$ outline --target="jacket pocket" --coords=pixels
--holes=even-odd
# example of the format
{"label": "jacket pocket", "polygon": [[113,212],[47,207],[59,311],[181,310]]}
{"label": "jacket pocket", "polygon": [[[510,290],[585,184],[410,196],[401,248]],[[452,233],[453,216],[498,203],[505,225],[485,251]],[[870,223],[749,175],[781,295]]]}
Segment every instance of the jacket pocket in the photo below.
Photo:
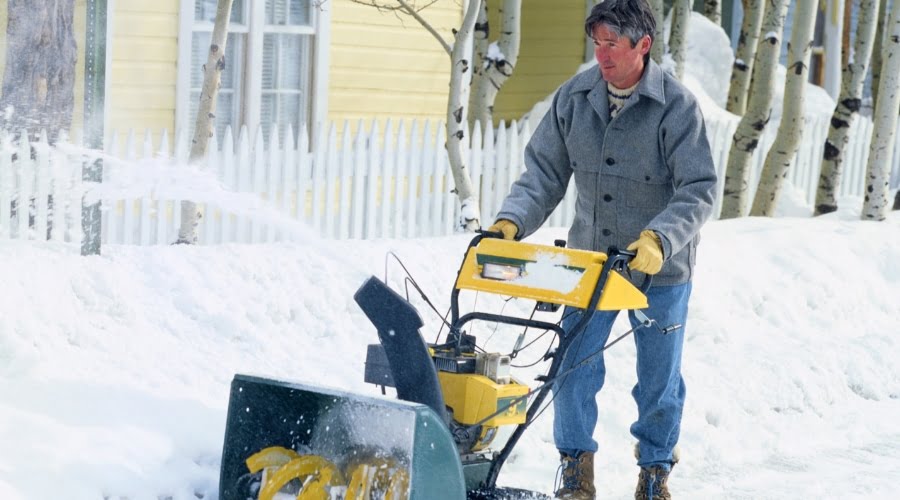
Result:
{"label": "jacket pocket", "polygon": [[665,208],[674,193],[674,189],[668,179],[664,178],[656,178],[637,180],[630,178],[624,178],[620,184],[621,188],[621,194],[625,201],[626,206],[632,208],[637,208],[661,210]]}

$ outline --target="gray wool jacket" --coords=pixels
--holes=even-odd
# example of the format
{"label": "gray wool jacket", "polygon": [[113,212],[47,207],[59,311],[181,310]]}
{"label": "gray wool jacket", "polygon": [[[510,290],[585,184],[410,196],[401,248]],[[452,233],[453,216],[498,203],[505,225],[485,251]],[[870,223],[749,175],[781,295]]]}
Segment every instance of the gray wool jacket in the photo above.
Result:
{"label": "gray wool jacket", "polygon": [[[606,252],[611,245],[624,250],[645,229],[654,230],[660,237],[665,261],[662,270],[654,278],[653,285],[671,285],[684,283],[692,279],[700,228],[711,215],[716,191],[716,175],[702,115],[694,96],[674,78],[650,60],[635,91],[615,118],[610,118],[606,84],[597,67],[584,71],[563,84],[554,97],[551,107],[534,132],[525,151],[526,172],[513,184],[496,218],[513,221],[519,228],[518,238],[527,237],[540,227],[565,195],[570,180],[573,176],[577,193],[574,220],[568,234],[568,247]],[[644,277],[635,272],[634,279],[639,282]]]}

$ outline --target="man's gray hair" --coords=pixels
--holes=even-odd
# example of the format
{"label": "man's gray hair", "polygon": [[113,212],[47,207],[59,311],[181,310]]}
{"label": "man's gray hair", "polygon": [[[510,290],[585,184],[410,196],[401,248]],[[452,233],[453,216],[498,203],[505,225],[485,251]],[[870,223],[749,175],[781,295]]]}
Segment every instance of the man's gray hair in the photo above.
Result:
{"label": "man's gray hair", "polygon": [[616,36],[626,36],[632,42],[632,46],[636,45],[640,39],[649,35],[652,43],[655,34],[656,22],[652,9],[646,0],[603,0],[593,7],[585,22],[585,31],[588,37],[593,37],[593,31],[596,26],[601,24],[606,25]]}

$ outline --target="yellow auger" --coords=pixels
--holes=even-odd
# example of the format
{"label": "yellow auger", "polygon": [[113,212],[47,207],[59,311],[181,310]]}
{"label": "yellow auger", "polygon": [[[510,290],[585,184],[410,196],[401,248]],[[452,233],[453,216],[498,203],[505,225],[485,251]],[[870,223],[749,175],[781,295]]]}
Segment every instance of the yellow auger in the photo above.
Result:
{"label": "yellow auger", "polygon": [[322,500],[330,497],[325,488],[345,484],[343,476],[332,462],[320,456],[314,455],[300,455],[292,450],[278,446],[265,448],[247,459],[247,467],[251,473],[263,472],[261,479],[261,485],[258,496],[258,500],[273,500],[276,494],[290,482],[298,478],[302,484],[300,490],[296,496],[296,500]]}
{"label": "yellow auger", "polygon": [[[372,458],[356,461],[348,466],[349,474],[343,475],[335,464],[322,456],[314,455],[301,455],[294,451],[280,446],[273,446],[264,449],[250,456],[246,461],[247,468],[251,474],[261,473],[257,500],[273,500],[292,481],[299,480],[298,490],[295,496],[296,500],[319,500],[331,498],[342,498],[346,500],[408,500],[409,484],[409,475],[406,469],[398,465],[395,460],[384,458]],[[331,489],[338,489],[333,496]]]}

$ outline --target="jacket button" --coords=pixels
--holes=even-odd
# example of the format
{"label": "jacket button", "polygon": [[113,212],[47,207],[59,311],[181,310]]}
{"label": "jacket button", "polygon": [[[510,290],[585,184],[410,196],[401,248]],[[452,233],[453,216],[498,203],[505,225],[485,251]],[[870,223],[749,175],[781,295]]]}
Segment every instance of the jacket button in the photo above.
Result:
{"label": "jacket button", "polygon": [[609,165],[613,165],[615,164],[615,160],[611,157],[608,157],[606,160],[606,164]]}
{"label": "jacket button", "polygon": [[611,230],[607,229],[603,229],[602,232],[603,236],[609,236],[612,234]]}
{"label": "jacket button", "polygon": [[606,194],[603,196],[603,200],[606,202],[610,202],[614,199],[613,198],[610,194]]}

